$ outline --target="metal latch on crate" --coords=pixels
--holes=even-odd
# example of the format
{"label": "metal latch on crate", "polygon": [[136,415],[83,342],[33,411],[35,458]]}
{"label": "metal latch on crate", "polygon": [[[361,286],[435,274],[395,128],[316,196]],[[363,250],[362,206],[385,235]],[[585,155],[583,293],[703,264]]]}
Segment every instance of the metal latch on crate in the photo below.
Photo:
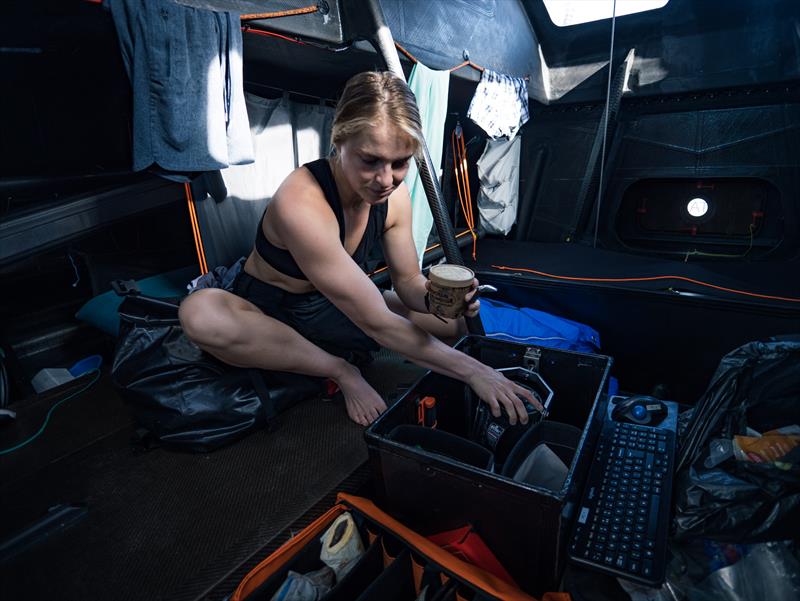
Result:
{"label": "metal latch on crate", "polygon": [[541,349],[536,347],[528,347],[525,352],[523,359],[523,365],[524,367],[538,372],[541,355]]}

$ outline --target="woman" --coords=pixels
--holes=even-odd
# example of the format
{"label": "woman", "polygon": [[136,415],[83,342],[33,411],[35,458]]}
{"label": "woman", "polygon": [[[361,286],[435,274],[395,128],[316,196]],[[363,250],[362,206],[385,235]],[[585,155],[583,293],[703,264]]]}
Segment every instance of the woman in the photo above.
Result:
{"label": "woman", "polygon": [[[540,407],[529,391],[504,377],[501,373],[442,343],[428,332],[443,336],[464,333],[463,319],[449,322],[446,327],[426,309],[427,279],[421,274],[411,232],[411,204],[408,190],[403,183],[411,159],[422,147],[421,121],[413,94],[402,80],[388,73],[367,72],[356,75],[347,83],[336,109],[332,131],[333,155],[294,170],[278,188],[261,221],[254,248],[234,286],[234,294],[218,289],[198,290],[181,305],[180,318],[187,335],[199,346],[228,364],[331,378],[341,388],[350,418],[362,425],[370,424],[386,407],[381,397],[344,358],[353,352],[376,350],[378,345],[393,349],[419,365],[464,382],[499,416],[503,407],[512,423],[528,421],[520,396]],[[364,266],[371,245],[381,240],[395,291],[382,294],[365,273]],[[467,315],[476,315],[480,307],[478,300],[469,303]]]}

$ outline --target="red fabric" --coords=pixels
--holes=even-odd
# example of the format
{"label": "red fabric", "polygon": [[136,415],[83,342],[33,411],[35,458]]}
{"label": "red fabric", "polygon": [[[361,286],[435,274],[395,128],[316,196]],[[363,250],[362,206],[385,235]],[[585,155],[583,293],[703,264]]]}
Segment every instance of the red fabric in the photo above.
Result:
{"label": "red fabric", "polygon": [[440,533],[428,537],[431,541],[464,561],[477,566],[489,573],[514,586],[518,586],[514,580],[471,526],[466,526],[461,528]]}

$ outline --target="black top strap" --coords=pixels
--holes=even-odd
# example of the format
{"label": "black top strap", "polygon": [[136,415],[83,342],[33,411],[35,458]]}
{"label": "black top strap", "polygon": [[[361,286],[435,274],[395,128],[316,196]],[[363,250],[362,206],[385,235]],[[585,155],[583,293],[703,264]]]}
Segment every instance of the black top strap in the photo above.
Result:
{"label": "black top strap", "polygon": [[[289,251],[277,247],[268,240],[264,234],[262,225],[264,216],[263,214],[257,228],[255,244],[255,249],[261,258],[277,270],[288,276],[303,280],[307,279]],[[340,241],[344,246],[345,234],[345,224],[343,207],[331,168],[327,159],[323,158],[304,165],[316,179],[335,215],[339,226]],[[388,203],[371,206],[367,226],[360,242],[352,256],[353,260],[366,272],[368,258],[374,243],[382,237],[388,209]]]}

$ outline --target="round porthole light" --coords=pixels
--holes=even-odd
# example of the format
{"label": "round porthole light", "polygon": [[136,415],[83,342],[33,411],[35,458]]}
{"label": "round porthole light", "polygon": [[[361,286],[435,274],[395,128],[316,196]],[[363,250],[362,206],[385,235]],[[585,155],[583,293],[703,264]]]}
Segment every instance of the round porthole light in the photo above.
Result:
{"label": "round porthole light", "polygon": [[709,207],[708,203],[704,198],[697,197],[690,200],[687,205],[686,209],[690,216],[697,218],[703,217],[708,211]]}

